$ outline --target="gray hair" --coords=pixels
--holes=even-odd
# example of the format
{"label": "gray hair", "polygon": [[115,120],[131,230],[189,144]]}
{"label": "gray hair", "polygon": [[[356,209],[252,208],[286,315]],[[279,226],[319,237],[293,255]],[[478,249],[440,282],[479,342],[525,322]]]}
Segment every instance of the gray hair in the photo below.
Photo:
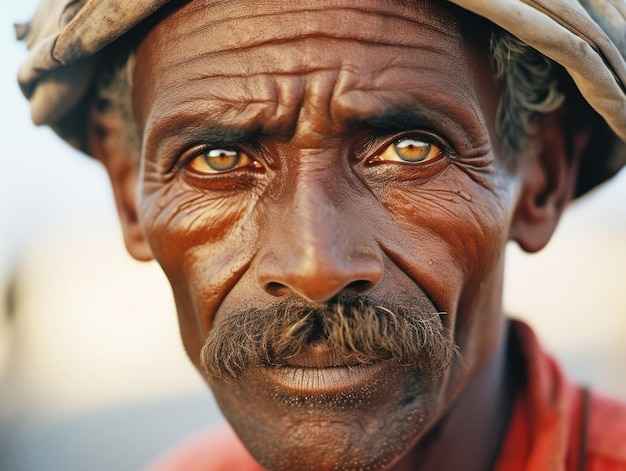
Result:
{"label": "gray hair", "polygon": [[[504,155],[516,154],[524,150],[537,116],[551,112],[559,108],[565,102],[565,94],[559,91],[558,66],[540,53],[504,30],[495,27],[490,40],[490,50],[496,77],[504,83],[498,109],[496,127],[498,134],[502,140]],[[140,131],[135,120],[132,104],[133,75],[135,63],[135,55],[132,51],[129,56],[117,66],[102,74],[96,86],[96,106],[92,107],[92,113],[104,115],[111,119],[119,119],[123,130],[119,139],[138,159],[141,151]]]}
{"label": "gray hair", "polygon": [[498,29],[492,32],[490,46],[496,77],[503,82],[503,90],[498,107],[497,120],[497,130],[505,150],[514,153],[522,151],[537,115],[549,113],[559,108],[565,102],[565,94],[559,91],[558,70],[556,64],[523,42],[506,32]]}

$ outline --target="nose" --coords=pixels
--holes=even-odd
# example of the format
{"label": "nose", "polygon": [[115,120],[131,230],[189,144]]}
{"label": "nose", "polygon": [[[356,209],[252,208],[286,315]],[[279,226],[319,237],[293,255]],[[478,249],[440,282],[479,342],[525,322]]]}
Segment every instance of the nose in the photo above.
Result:
{"label": "nose", "polygon": [[358,207],[363,196],[338,194],[335,186],[303,178],[288,196],[275,204],[268,221],[266,243],[260,256],[256,271],[257,281],[260,287],[272,296],[278,297],[295,295],[313,303],[323,303],[342,293],[350,295],[361,294],[373,288],[382,280],[384,272],[382,257],[372,234],[372,228]]}

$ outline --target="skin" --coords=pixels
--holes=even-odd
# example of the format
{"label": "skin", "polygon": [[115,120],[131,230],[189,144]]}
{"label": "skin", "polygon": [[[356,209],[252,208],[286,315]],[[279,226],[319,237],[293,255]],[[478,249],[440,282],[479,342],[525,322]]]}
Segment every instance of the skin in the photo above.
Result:
{"label": "skin", "polygon": [[[583,137],[566,146],[558,114],[546,116],[516,165],[504,160],[495,128],[499,86],[493,78],[485,41],[458,26],[458,12],[447,6],[389,1],[324,0],[311,7],[296,1],[190,2],[163,19],[145,36],[136,53],[134,107],[143,138],[141,166],[135,169],[129,154],[116,139],[116,122],[91,123],[91,148],[110,173],[129,251],[139,259],[157,258],[172,284],[185,350],[199,369],[200,352],[210,328],[242,309],[265,308],[290,298],[318,306],[341,294],[422,306],[451,330],[462,358],[433,380],[416,371],[387,365],[365,383],[338,388],[324,367],[302,369],[302,384],[280,385],[266,368],[248,371],[235,383],[207,379],[225,415],[253,456],[267,469],[486,469],[494,460],[508,400],[501,305],[504,246],[511,238],[532,251],[546,244],[573,189],[575,162],[584,141]],[[397,150],[408,142],[425,148],[423,161],[402,161],[416,154]],[[228,155],[209,166],[204,153],[221,149]],[[240,157],[232,169],[229,152]],[[310,354],[319,363],[325,352]]]}

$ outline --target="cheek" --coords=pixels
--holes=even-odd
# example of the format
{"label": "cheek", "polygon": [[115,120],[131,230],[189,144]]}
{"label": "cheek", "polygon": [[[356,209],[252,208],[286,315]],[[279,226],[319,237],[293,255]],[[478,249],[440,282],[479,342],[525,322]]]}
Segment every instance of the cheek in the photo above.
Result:
{"label": "cheek", "polygon": [[[506,243],[510,218],[509,206],[511,187],[506,182],[506,177],[492,174],[486,183],[485,178],[469,174],[462,166],[450,165],[440,176],[426,183],[389,186],[382,198],[383,202],[395,219],[397,226],[396,236],[398,251],[397,258],[407,260],[402,268],[423,288],[440,310],[456,314],[463,291],[472,290],[499,268],[503,249]],[[450,326],[455,320],[448,315]],[[406,252],[404,257],[398,256],[401,251]]]}
{"label": "cheek", "polygon": [[205,335],[210,328],[215,310],[249,265],[253,255],[256,224],[253,217],[254,195],[245,192],[213,194],[188,188],[185,184],[175,181],[152,192],[143,192],[140,201],[140,217],[142,226],[155,256],[171,283],[179,310],[179,316],[186,317],[180,322],[189,321],[192,315]]}
{"label": "cheek", "polygon": [[389,189],[384,201],[396,221],[397,232],[403,240],[401,244],[396,243],[396,261],[405,260],[402,268],[431,299],[437,308],[446,315],[441,316],[443,322],[454,331],[455,342],[459,346],[464,363],[469,370],[474,370],[487,360],[497,340],[501,326],[501,295],[503,254],[508,237],[515,183],[509,175],[494,173],[487,179],[451,164],[444,173],[446,178],[436,178],[425,184]]}

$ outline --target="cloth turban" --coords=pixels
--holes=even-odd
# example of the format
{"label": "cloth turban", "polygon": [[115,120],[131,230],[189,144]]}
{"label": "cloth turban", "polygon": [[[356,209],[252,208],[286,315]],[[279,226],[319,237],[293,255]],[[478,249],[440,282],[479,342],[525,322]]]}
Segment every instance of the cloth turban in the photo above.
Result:
{"label": "cloth turban", "polygon": [[[498,25],[559,64],[569,73],[581,94],[612,130],[615,143],[612,150],[604,155],[593,155],[594,162],[583,163],[576,193],[581,193],[616,173],[626,161],[624,142],[626,138],[626,0],[448,0],[459,6],[485,18]],[[71,144],[89,153],[85,140],[86,107],[85,98],[92,86],[100,64],[99,58],[105,48],[153,15],[171,0],[43,0],[29,24],[15,26],[18,38],[26,41],[30,52],[19,70],[18,79],[23,92],[30,101],[32,119],[37,124],[47,124]]]}

